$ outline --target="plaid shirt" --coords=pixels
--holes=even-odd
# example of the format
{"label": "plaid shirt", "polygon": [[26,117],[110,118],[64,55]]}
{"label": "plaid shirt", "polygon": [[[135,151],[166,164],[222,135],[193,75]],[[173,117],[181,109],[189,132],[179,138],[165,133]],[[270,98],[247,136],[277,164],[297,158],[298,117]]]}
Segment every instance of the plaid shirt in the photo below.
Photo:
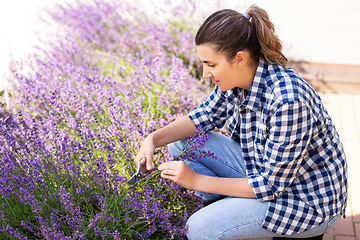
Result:
{"label": "plaid shirt", "polygon": [[258,200],[262,202],[268,200],[269,206],[262,227],[278,234],[289,235],[299,233],[318,225],[335,215],[342,214],[345,218],[345,210],[347,199],[347,165],[343,147],[338,134],[332,122],[317,93],[302,79],[289,68],[285,69],[278,65],[271,65],[261,58],[250,90],[245,98],[244,89],[236,88],[223,92],[216,86],[209,97],[200,105],[187,114],[197,127],[201,126],[203,130],[208,131],[218,128],[222,128],[226,122],[231,138],[240,141],[247,172],[248,180]]}

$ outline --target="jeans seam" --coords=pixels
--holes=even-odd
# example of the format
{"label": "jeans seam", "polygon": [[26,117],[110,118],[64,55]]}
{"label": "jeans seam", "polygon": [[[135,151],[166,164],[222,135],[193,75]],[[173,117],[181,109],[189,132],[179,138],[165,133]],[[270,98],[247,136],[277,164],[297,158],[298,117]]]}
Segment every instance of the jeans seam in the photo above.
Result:
{"label": "jeans seam", "polygon": [[221,233],[217,236],[216,237],[214,240],[218,240],[223,234],[228,233],[235,230],[235,229],[240,227],[241,225],[241,227],[246,226],[257,222],[261,222],[264,220],[257,220],[246,224],[240,225],[237,226],[232,228],[233,229],[229,229]]}
{"label": "jeans seam", "polygon": [[[246,176],[247,176],[246,171],[244,174],[242,171],[235,168],[229,165],[225,162],[220,159],[215,160],[218,161],[219,161],[224,165],[243,175]],[[197,161],[195,160],[189,159],[189,161],[190,163],[195,162]],[[207,166],[203,164],[203,165],[207,167]]]}
{"label": "jeans seam", "polygon": [[246,172],[244,173],[241,171],[229,165],[225,162],[220,159],[217,160],[223,163],[223,164],[234,170],[243,175],[247,176]]}

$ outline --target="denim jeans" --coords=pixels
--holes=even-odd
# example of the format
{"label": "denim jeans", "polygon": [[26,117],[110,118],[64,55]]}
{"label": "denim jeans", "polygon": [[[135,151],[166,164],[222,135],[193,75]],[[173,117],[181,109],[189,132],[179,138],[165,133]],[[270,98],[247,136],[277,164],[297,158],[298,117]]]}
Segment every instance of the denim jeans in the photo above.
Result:
{"label": "denim jeans", "polygon": [[[279,235],[260,227],[265,216],[268,206],[268,202],[260,202],[256,199],[232,197],[227,197],[201,209],[192,215],[188,220],[187,224],[189,228],[187,235],[188,239],[200,240],[205,239],[270,239],[281,236]],[[218,159],[206,158],[195,161],[185,161],[187,165],[199,174],[218,177],[237,178],[246,178],[246,171],[244,162],[241,151],[240,143],[220,134],[214,132],[210,132],[208,141],[206,143],[205,150],[210,150],[215,153]],[[331,229],[340,220],[340,215],[331,218],[318,226],[301,233],[286,237],[301,238],[305,238],[317,236],[323,234]],[[182,140],[169,144],[168,148],[171,155],[177,154],[183,147],[186,143],[186,140]],[[218,196],[218,195],[210,193],[197,192],[205,201]]]}

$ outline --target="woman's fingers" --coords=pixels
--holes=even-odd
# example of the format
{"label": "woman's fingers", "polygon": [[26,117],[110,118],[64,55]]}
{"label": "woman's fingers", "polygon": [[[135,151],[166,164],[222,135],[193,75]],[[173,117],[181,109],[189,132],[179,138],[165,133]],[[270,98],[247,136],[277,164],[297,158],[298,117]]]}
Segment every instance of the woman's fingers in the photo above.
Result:
{"label": "woman's fingers", "polygon": [[176,176],[176,172],[171,170],[165,170],[161,172],[161,176],[164,178],[172,177]]}
{"label": "woman's fingers", "polygon": [[161,170],[161,176],[166,179],[171,180],[182,186],[186,188],[193,189],[193,187],[196,183],[196,181],[198,178],[198,174],[191,169],[191,168],[187,166],[185,162],[181,161],[169,161],[171,162],[166,162],[160,165],[159,170]]}
{"label": "woman's fingers", "polygon": [[150,136],[146,137],[141,146],[134,160],[135,164],[138,164],[139,161],[141,161],[141,159],[146,158],[146,160],[141,166],[142,171],[151,170],[153,167],[153,163],[152,163],[154,151],[155,151],[155,147],[154,143],[152,139]]}
{"label": "woman's fingers", "polygon": [[176,170],[177,168],[178,162],[173,161],[175,162],[173,162],[169,161],[171,162],[166,162],[162,163],[159,167],[159,170]]}
{"label": "woman's fingers", "polygon": [[152,169],[153,168],[152,163],[152,155],[148,155],[147,157],[146,155],[146,167],[148,171]]}
{"label": "woman's fingers", "polygon": [[161,175],[162,177],[176,182],[181,185],[181,184],[185,184],[189,178],[194,172],[182,161],[169,161],[171,162],[166,162],[160,165],[159,170],[161,171]]}

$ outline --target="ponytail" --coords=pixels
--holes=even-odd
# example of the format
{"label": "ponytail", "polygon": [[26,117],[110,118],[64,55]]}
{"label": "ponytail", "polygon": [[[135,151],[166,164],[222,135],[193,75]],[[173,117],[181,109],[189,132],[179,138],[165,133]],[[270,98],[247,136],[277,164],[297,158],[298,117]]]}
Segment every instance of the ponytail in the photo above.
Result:
{"label": "ponytail", "polygon": [[268,15],[265,10],[261,8],[254,4],[247,9],[246,13],[251,17],[250,22],[254,25],[258,40],[261,46],[261,51],[263,56],[268,62],[273,63],[277,63],[285,67],[287,66],[288,60],[282,52],[282,43],[278,37],[275,33],[275,29],[273,24],[270,20]]}
{"label": "ponytail", "polygon": [[274,26],[270,21],[266,11],[255,5],[251,5],[244,15],[236,11],[229,9],[224,9],[216,12],[209,16],[200,27],[196,35],[195,40],[195,45],[210,44],[216,52],[221,52],[225,54],[229,62],[233,59],[238,51],[245,50],[249,51],[250,55],[254,62],[258,61],[259,57],[263,57],[267,61],[273,64],[277,63],[284,67],[286,67],[288,60],[282,53],[282,45],[280,40],[275,34]]}

